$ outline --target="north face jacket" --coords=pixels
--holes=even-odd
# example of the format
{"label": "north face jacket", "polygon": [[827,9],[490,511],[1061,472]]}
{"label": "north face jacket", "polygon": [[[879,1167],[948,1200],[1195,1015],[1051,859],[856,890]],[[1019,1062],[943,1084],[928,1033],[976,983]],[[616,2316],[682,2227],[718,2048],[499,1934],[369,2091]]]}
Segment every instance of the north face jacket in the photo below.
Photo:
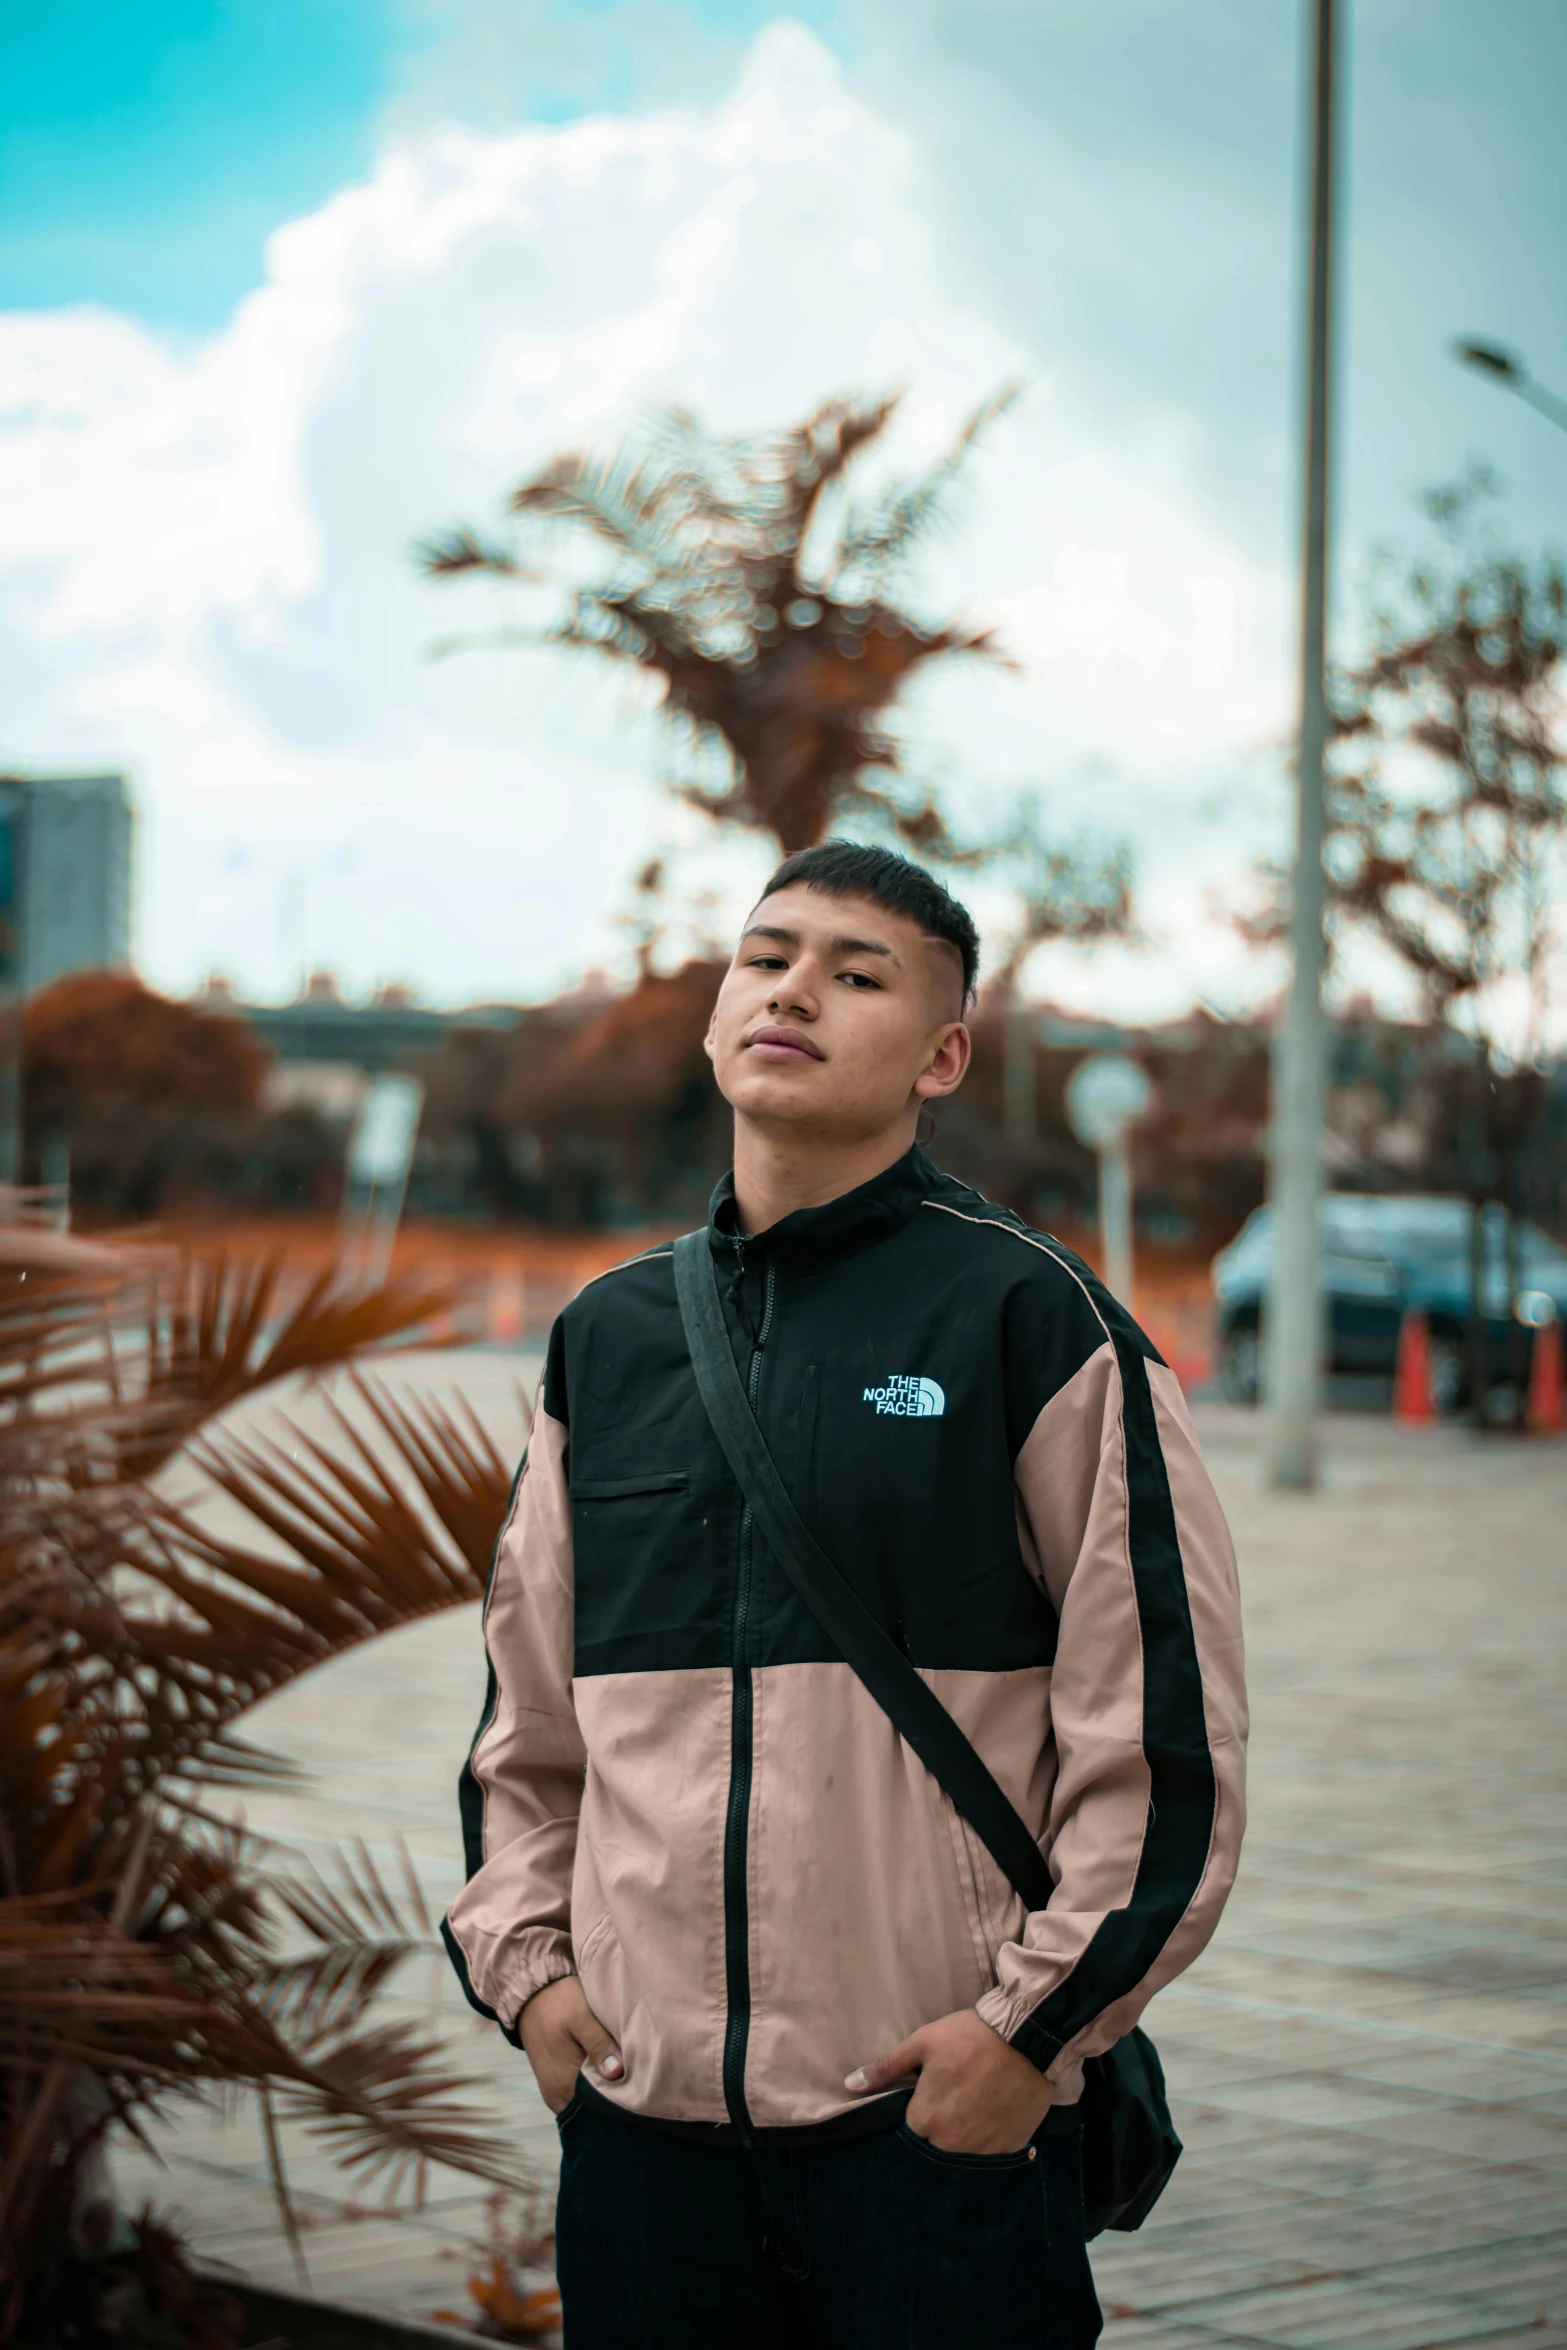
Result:
{"label": "north face jacket", "polygon": [[1234,1554],[1175,1378],[1124,1310],[1069,1251],[935,1168],[918,1148],[866,1186],[744,1240],[726,1180],[709,1222],[736,1360],[782,1476],[819,1541],[959,1722],[1039,1838],[1057,1888],[1033,1915],[816,1623],[757,1533],[703,1412],[683,1336],[667,1244],[590,1282],[556,1322],[523,1475],[499,1544],[484,1615],[490,1690],[460,1792],[470,1877],[447,1919],[447,1942],[472,2002],[512,2032],[529,1996],[571,1970],[626,2059],[624,2080],[594,2085],[626,2111],[711,2134],[858,2131],[879,2116],[844,2090],[845,2073],[930,2021],[968,2004],[1048,2075],[1062,2104],[1081,2094],[1081,2060],[1110,2046],[1209,1939],[1232,1881],[1242,1829],[1244,1701]]}

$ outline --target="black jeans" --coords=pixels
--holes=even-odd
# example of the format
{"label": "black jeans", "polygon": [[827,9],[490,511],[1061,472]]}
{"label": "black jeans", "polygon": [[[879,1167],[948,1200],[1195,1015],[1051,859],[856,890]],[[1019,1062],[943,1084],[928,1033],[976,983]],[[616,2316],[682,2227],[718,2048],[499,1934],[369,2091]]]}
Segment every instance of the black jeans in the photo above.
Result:
{"label": "black jeans", "polygon": [[1102,2326],[1084,2241],[1078,2128],[1047,2128],[1019,2155],[976,2157],[945,2154],[900,2125],[848,2141],[746,2148],[690,2140],[622,2116],[601,2100],[579,2095],[561,2114],[562,2162],[556,2241],[567,2350],[968,2350],[1090,2350]]}

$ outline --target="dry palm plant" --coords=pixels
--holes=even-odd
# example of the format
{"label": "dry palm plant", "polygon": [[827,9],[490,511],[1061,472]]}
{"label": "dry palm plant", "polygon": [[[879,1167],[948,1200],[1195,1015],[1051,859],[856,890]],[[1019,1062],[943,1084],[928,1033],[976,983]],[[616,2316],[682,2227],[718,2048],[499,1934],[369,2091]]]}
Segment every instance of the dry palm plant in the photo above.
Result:
{"label": "dry palm plant", "polygon": [[[280,2115],[313,2130],[348,2170],[396,2191],[439,2162],[511,2187],[501,2125],[477,2108],[432,2031],[374,2018],[373,1997],[432,1933],[415,1882],[392,1889],[365,1850],[344,1858],[335,1884],[261,1846],[225,1817],[220,1797],[290,1775],[239,1733],[245,1710],[302,1673],[381,1631],[479,1596],[511,1473],[475,1420],[393,1395],[366,1367],[388,1349],[416,1341],[446,1298],[413,1282],[349,1289],[324,1276],[288,1304],[282,1269],[82,1251],[42,1234],[34,1256],[13,1229],[0,1259],[0,2260],[0,2341],[36,2344],[71,2339],[183,2343],[223,2339],[204,2305],[181,2317],[168,2280],[180,2267],[167,2233],[146,2220],[132,2233],[132,2302],[126,2305],[126,2225],[101,2204],[94,2167],[111,2126],[137,2133],[172,2100],[239,2089],[257,2094],[274,2155]],[[213,1423],[222,1408],[286,1375],[347,1369],[359,1401],[354,1419],[328,1399],[329,1444],[286,1422],[275,1435],[240,1438]],[[255,1534],[240,1540],[201,1505],[192,1471],[248,1514]],[[107,2315],[82,2282],[97,2272],[121,2295]]]}
{"label": "dry palm plant", "polygon": [[[679,408],[656,417],[639,442],[561,454],[512,493],[507,508],[528,530],[527,555],[461,527],[420,550],[426,573],[448,579],[476,573],[564,592],[564,609],[538,633],[505,629],[482,641],[584,648],[661,679],[663,714],[677,748],[676,795],[718,821],[771,835],[785,854],[816,843],[843,820],[868,820],[931,865],[993,869],[1018,901],[1014,956],[1002,984],[1011,991],[1022,959],[1046,938],[1084,944],[1131,931],[1130,852],[1043,841],[1031,799],[991,837],[959,839],[943,810],[941,789],[909,777],[888,716],[912,679],[944,656],[967,655],[1014,667],[990,630],[915,612],[905,588],[909,564],[948,510],[950,490],[973,445],[1016,396],[1011,386],[974,412],[940,459],[911,481],[865,488],[863,462],[881,451],[899,400],[833,398],[786,431],[724,440]],[[628,927],[645,971],[658,940],[664,859],[656,858],[636,881]]]}
{"label": "dry palm plant", "polygon": [[458,528],[420,550],[426,572],[446,578],[477,572],[526,583],[560,577],[568,587],[565,614],[537,640],[592,650],[661,678],[664,710],[699,771],[678,783],[679,796],[716,818],[773,834],[785,854],[818,841],[838,818],[867,814],[890,825],[912,849],[942,861],[961,856],[932,792],[908,789],[885,715],[914,674],[948,654],[1005,659],[990,630],[916,616],[897,589],[910,557],[941,515],[953,479],[977,437],[1015,396],[1010,388],[975,412],[945,456],[913,482],[858,496],[855,463],[883,439],[898,400],[831,398],[793,429],[751,438],[715,439],[684,409],[659,416],[640,445],[564,453],[511,493],[509,513],[586,537],[601,565],[595,577],[542,570],[503,545]]}

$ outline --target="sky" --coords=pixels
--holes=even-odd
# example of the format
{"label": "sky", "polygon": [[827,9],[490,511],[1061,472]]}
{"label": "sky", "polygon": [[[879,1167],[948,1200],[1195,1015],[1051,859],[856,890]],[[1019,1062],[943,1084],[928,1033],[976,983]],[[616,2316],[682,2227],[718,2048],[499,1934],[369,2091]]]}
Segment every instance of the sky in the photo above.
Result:
{"label": "sky", "polygon": [[[1285,0],[817,0],[787,16],[731,0],[56,0],[50,9],[0,4],[0,764],[38,771],[125,767],[140,808],[135,953],[153,983],[182,992],[220,968],[252,995],[287,994],[305,965],[333,965],[352,994],[398,979],[443,1002],[540,996],[625,951],[614,918],[650,849],[679,851],[677,903],[707,889],[738,910],[767,868],[764,843],[724,836],[669,801],[657,718],[638,682],[550,650],[431,654],[453,632],[533,619],[488,587],[438,588],[416,575],[414,543],[454,521],[491,522],[507,489],[558,449],[612,437],[673,398],[730,432],[786,423],[835,390],[906,385],[897,453],[916,463],[1004,380],[1024,394],[982,446],[916,584],[931,608],[993,623],[1021,666],[933,673],[901,716],[908,761],[978,827],[1028,793],[1055,835],[1131,843],[1140,872],[1141,945],[1035,959],[1036,989],[1131,1018],[1250,1003],[1275,982],[1220,915],[1253,859],[1284,844],[1293,671],[1303,7]],[[1335,495],[1334,643],[1353,649],[1378,546],[1418,547],[1417,492],[1481,459],[1500,475],[1494,527],[1525,548],[1567,543],[1567,435],[1447,355],[1455,335],[1497,338],[1567,391],[1562,242],[1567,238],[1567,13],[1556,0],[1359,0],[1349,17]],[[977,893],[997,938],[1005,902]]]}

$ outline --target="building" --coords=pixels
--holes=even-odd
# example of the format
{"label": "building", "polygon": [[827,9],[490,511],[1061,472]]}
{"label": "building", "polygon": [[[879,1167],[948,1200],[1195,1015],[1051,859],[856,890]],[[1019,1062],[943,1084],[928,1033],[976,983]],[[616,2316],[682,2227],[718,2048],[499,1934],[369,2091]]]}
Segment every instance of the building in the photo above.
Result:
{"label": "building", "polygon": [[90,776],[7,779],[0,801],[0,923],[7,980],[29,994],[68,972],[124,965],[129,962],[133,810],[126,779],[117,773]]}

